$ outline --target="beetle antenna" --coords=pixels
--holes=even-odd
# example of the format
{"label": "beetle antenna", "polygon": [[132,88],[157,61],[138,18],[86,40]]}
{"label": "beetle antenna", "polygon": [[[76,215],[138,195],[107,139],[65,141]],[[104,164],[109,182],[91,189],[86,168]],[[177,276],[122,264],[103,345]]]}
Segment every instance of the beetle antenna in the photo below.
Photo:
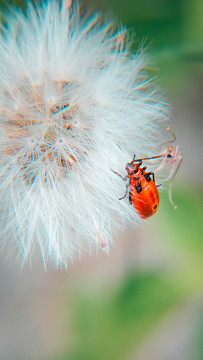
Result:
{"label": "beetle antenna", "polygon": [[147,157],[134,160],[132,161],[135,162],[140,162],[144,160],[150,160],[164,157],[167,155],[163,154],[160,154],[162,155],[159,155],[151,157]]}

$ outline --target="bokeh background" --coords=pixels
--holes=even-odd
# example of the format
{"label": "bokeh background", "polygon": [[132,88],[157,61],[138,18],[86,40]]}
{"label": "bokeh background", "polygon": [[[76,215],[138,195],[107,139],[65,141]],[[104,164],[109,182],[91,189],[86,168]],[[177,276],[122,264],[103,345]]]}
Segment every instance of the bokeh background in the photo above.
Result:
{"label": "bokeh background", "polygon": [[[184,160],[174,183],[173,198],[179,209],[174,211],[168,200],[167,192],[160,192],[160,209],[155,216],[144,222],[138,230],[129,229],[128,233],[115,235],[115,245],[109,257],[101,251],[93,253],[91,257],[83,253],[82,259],[69,266],[67,271],[61,270],[56,271],[50,266],[45,273],[41,259],[35,259],[20,272],[15,263],[5,263],[1,257],[0,272],[0,360],[154,360],[203,360],[203,251],[203,219],[202,214],[203,186],[202,153],[203,75],[203,0],[85,0],[85,6],[100,9],[135,33],[135,50],[142,44],[147,50],[149,58],[149,73],[157,76],[157,82],[172,105],[172,127],[177,136],[177,141],[182,151]],[[1,19],[9,2],[0,1]],[[24,7],[24,1],[14,2]]]}

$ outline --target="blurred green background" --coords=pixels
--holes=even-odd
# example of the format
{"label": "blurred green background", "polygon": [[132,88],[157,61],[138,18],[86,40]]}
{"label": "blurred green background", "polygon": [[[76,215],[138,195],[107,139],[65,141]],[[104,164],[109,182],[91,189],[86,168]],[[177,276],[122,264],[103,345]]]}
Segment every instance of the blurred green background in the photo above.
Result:
{"label": "blurred green background", "polygon": [[[202,138],[203,87],[203,0],[101,0],[85,0],[85,6],[102,10],[135,33],[135,50],[141,43],[147,49],[149,60],[149,72],[157,77],[156,84],[163,88],[164,94],[172,105],[172,127],[177,136],[177,141],[183,153],[183,163],[174,183],[173,198],[179,209],[174,211],[168,200],[167,191],[160,194],[160,209],[155,216],[141,225],[137,232],[130,229],[126,235],[120,234],[115,239],[116,246],[112,250],[109,257],[101,252],[93,253],[91,257],[84,255],[81,261],[69,266],[68,271],[55,271],[51,268],[45,273],[40,262],[36,261],[24,268],[22,274],[17,274],[15,268],[4,264],[0,268],[0,359],[5,360],[49,360],[132,360],[198,360],[203,359],[203,290],[202,286],[203,272],[203,226],[202,207],[203,201]],[[8,3],[0,1],[2,18]],[[24,5],[24,1],[14,3]]]}

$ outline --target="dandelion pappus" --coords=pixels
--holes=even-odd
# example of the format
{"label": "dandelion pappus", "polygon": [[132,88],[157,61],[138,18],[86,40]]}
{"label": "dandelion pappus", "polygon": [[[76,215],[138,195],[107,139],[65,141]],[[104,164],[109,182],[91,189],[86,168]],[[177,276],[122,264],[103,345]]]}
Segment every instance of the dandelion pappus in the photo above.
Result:
{"label": "dandelion pappus", "polygon": [[183,159],[182,158],[181,152],[178,146],[179,145],[170,144],[176,141],[176,135],[168,126],[167,130],[170,131],[174,138],[170,140],[163,144],[164,145],[168,145],[163,148],[163,154],[153,158],[162,158],[162,160],[160,164],[155,170],[156,173],[161,170],[165,168],[168,165],[170,165],[170,171],[168,176],[164,179],[161,181],[165,182],[170,180],[170,183],[168,192],[169,196],[169,200],[172,206],[173,206],[175,210],[177,207],[174,203],[172,199],[172,189],[174,177],[175,177],[179,169]]}
{"label": "dandelion pappus", "polygon": [[147,166],[141,167],[143,159],[135,160],[135,154],[131,162],[126,164],[127,175],[124,179],[121,175],[114,171],[118,175],[125,181],[129,178],[129,182],[126,186],[126,191],[125,195],[118,200],[124,199],[129,192],[129,201],[135,208],[138,212],[141,217],[145,219],[153,215],[157,211],[159,204],[159,195],[157,187],[155,183],[155,177],[153,172],[145,172]]}

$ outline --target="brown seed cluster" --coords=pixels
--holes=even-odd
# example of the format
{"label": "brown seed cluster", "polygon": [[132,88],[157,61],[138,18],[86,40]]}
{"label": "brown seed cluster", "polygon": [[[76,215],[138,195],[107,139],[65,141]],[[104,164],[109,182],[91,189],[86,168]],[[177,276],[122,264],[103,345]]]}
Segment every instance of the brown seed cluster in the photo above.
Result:
{"label": "brown seed cluster", "polygon": [[[68,170],[76,163],[76,159],[80,158],[85,149],[77,143],[77,131],[85,132],[89,130],[90,126],[87,122],[81,123],[79,131],[77,125],[77,117],[81,114],[81,110],[73,95],[68,102],[66,91],[72,87],[78,88],[71,83],[63,80],[59,80],[52,83],[53,93],[58,95],[50,98],[45,95],[47,89],[42,84],[38,83],[33,84],[32,86],[25,82],[22,86],[11,93],[4,92],[5,103],[0,107],[0,116],[3,120],[1,125],[4,136],[4,142],[3,151],[6,159],[9,155],[14,156],[16,161],[20,167],[24,181],[27,185],[33,184],[37,176],[40,175],[43,182],[52,181],[66,175]],[[88,138],[87,133],[84,137]]]}

